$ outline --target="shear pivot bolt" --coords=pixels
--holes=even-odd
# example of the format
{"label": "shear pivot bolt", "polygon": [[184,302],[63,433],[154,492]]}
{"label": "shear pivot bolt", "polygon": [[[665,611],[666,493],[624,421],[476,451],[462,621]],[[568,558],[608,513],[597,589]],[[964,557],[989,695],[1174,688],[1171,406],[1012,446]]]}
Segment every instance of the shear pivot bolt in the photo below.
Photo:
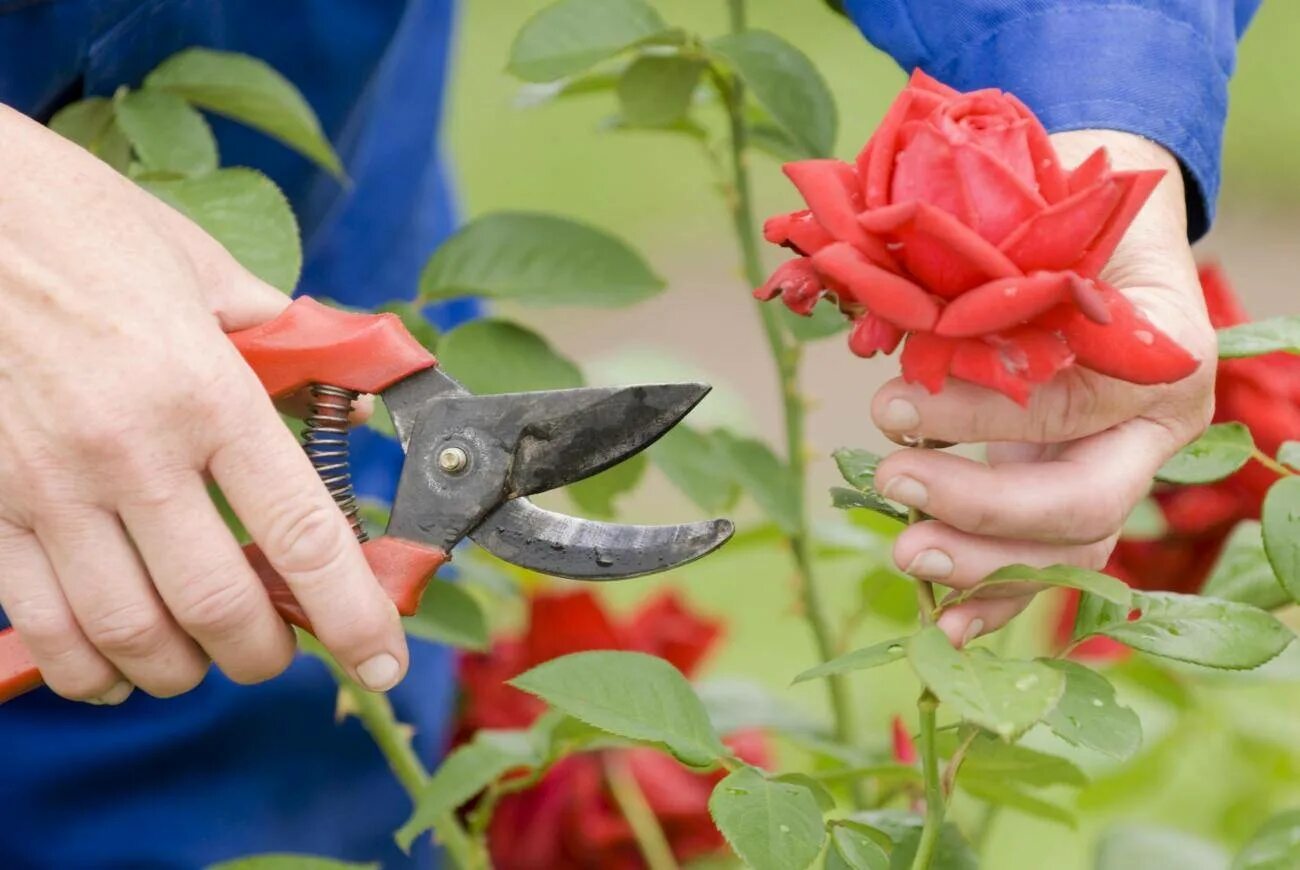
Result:
{"label": "shear pivot bolt", "polygon": [[464,470],[468,464],[468,457],[465,451],[458,447],[451,447],[443,450],[439,453],[437,461],[441,471],[448,473],[457,473]]}

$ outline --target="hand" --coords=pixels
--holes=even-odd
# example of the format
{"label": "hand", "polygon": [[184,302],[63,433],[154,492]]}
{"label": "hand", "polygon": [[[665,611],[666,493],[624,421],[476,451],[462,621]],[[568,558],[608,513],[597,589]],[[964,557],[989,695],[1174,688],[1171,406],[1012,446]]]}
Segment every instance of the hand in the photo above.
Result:
{"label": "hand", "polygon": [[[986,389],[951,379],[937,396],[896,378],[879,389],[871,404],[874,423],[896,442],[988,442],[987,464],[929,449],[905,449],[882,461],[875,480],[883,494],[934,517],[902,532],[894,547],[894,561],[906,573],[959,590],[968,589],[997,568],[1014,563],[1044,566],[1061,562],[1098,570],[1107,562],[1126,516],[1148,490],[1153,474],[1173,453],[1202,433],[1212,415],[1216,349],[1188,242],[1182,175],[1175,159],[1160,146],[1133,135],[1107,131],[1081,131],[1052,137],[1065,165],[1075,165],[1100,145],[1107,146],[1116,169],[1165,168],[1168,172],[1118,248],[1102,276],[1140,306],[1153,322],[1203,362],[1192,376],[1173,384],[1142,388],[1073,366],[1036,391],[1026,409]],[[1002,626],[1030,603],[1035,587],[1001,587],[945,611],[938,623],[956,645]]]}
{"label": "hand", "polygon": [[404,675],[408,655],[396,608],[381,591],[345,521],[254,375],[223,334],[274,318],[289,302],[282,294],[254,278],[197,227],[81,149],[0,105],[0,333],[0,587],[0,604],[53,690],[68,698],[113,704],[123,702],[135,685],[159,698],[185,692],[203,680],[211,657],[233,680],[249,684],[277,676],[293,659],[294,641],[208,496],[203,475],[210,474],[274,567],[285,577],[324,643],[350,672],[371,689],[388,689]]}

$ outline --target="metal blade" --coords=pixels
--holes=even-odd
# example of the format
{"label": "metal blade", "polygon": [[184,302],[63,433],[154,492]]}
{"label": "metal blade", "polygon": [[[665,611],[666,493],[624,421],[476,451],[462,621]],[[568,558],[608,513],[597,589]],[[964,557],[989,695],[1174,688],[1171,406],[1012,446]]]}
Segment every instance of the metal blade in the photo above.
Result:
{"label": "metal blade", "polygon": [[579,580],[614,580],[665,571],[699,559],[721,546],[732,536],[735,527],[726,519],[662,526],[626,525],[580,519],[541,509],[523,497],[502,504],[470,532],[470,539],[505,561],[542,573]]}

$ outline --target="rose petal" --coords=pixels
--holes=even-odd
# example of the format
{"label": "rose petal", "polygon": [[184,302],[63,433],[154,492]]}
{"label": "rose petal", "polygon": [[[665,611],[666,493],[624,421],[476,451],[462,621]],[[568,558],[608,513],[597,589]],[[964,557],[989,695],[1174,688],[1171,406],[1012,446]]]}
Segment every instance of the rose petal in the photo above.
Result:
{"label": "rose petal", "polygon": [[918,332],[908,335],[900,357],[902,376],[907,383],[919,383],[931,394],[940,392],[960,340],[947,339],[928,332]]}
{"label": "rose petal", "polygon": [[1066,273],[1046,272],[995,280],[970,290],[949,303],[942,312],[934,330],[939,335],[956,338],[980,336],[1004,330],[1029,321],[1064,301],[1070,296],[1070,276]]}
{"label": "rose petal", "polygon": [[1001,393],[1023,406],[1027,405],[1031,386],[1024,377],[1009,370],[1002,356],[996,348],[978,339],[959,340],[951,364],[951,374],[956,377]]}
{"label": "rose petal", "polygon": [[1029,122],[1028,135],[1028,147],[1033,159],[1037,181],[1037,191],[1047,203],[1055,203],[1064,199],[1070,191],[1069,184],[1047,132],[1038,118],[1026,105],[1013,94],[1007,93],[1005,98],[1015,106],[1023,118]]}
{"label": "rose petal", "polygon": [[957,96],[961,92],[932,77],[919,68],[915,68],[910,75],[907,88],[930,92],[946,98]]}
{"label": "rose petal", "polygon": [[840,242],[827,247],[813,256],[812,263],[816,270],[830,282],[844,289],[857,301],[867,306],[869,310],[905,330],[930,330],[939,316],[938,304],[922,289],[907,279],[874,265],[861,251],[846,243]]}
{"label": "rose petal", "polygon": [[1083,278],[1071,272],[1069,278],[1071,296],[1081,312],[1088,318],[1096,323],[1103,325],[1109,324],[1112,320],[1112,316],[1103,296],[1093,280]]}
{"label": "rose petal", "polygon": [[1032,216],[1004,239],[999,248],[1023,271],[1070,269],[1080,260],[1103,228],[1119,202],[1123,191],[1120,184],[1112,180],[1104,179],[1091,187],[1076,193]]}
{"label": "rose petal", "polygon": [[754,291],[754,297],[765,302],[780,294],[784,303],[792,312],[807,317],[825,292],[825,287],[820,277],[814,269],[810,258],[800,257],[786,262],[777,267],[765,283]]}
{"label": "rose petal", "polygon": [[955,163],[953,148],[939,132],[929,124],[916,123],[906,126],[903,132],[910,135],[910,140],[900,147],[891,179],[890,202],[897,203],[915,201],[926,202],[950,213],[967,224],[972,222],[974,213]]}
{"label": "rose petal", "polygon": [[764,223],[763,232],[766,240],[790,249],[803,256],[812,254],[834,241],[833,237],[827,232],[815,218],[810,210],[805,210],[774,216]]}
{"label": "rose petal", "polygon": [[859,181],[855,169],[842,161],[827,159],[816,159],[784,163],[783,170],[802,195],[817,221],[836,239],[852,244],[861,250],[876,263],[887,268],[896,267],[894,259],[879,240],[869,235],[857,221],[857,215],[864,207]]}
{"label": "rose petal", "polygon": [[879,126],[858,156],[856,163],[859,178],[863,186],[866,208],[879,208],[887,203],[890,189],[890,182],[895,162],[899,128],[908,118],[914,99],[913,93],[906,88],[888,109]]}
{"label": "rose petal", "polygon": [[882,318],[868,312],[855,321],[849,336],[848,343],[850,351],[860,357],[869,358],[882,351],[886,354],[892,353],[901,342],[904,332]]}
{"label": "rose petal", "polygon": [[984,238],[996,245],[1018,226],[1045,208],[1046,203],[1040,195],[1027,185],[993,155],[970,145],[957,144],[953,146],[953,159],[975,213],[973,219],[966,222]]}
{"label": "rose petal", "polygon": [[1077,364],[1102,374],[1136,384],[1171,383],[1189,375],[1200,365],[1195,357],[1152,324],[1132,303],[1111,285],[1097,280],[1096,285],[1111,316],[1110,324],[1098,324],[1072,306],[1062,306],[1041,318],[1038,325],[1059,331],[1075,354]]}
{"label": "rose petal", "polygon": [[892,751],[894,762],[905,765],[914,765],[917,761],[917,750],[909,732],[900,716],[894,715],[891,725],[892,743]]}
{"label": "rose petal", "polygon": [[1010,371],[1023,377],[1032,384],[1044,383],[1052,379],[1057,373],[1071,365],[1075,358],[1067,343],[1055,332],[1033,325],[1023,325],[985,338],[986,342],[998,349]]}
{"label": "rose petal", "polygon": [[1107,151],[1104,146],[1098,148],[1082,163],[1077,166],[1069,176],[1069,192],[1072,194],[1094,185],[1109,173],[1110,165]]}
{"label": "rose petal", "polygon": [[1142,171],[1114,173],[1111,177],[1120,184],[1123,191],[1121,201],[1112,213],[1105,227],[1097,236],[1087,254],[1075,265],[1074,270],[1085,277],[1095,277],[1106,264],[1129,226],[1164,175],[1164,170],[1146,170]]}
{"label": "rose petal", "polygon": [[1198,275],[1212,325],[1217,329],[1238,325],[1249,321],[1249,317],[1220,266],[1216,263],[1206,263],[1199,266]]}
{"label": "rose petal", "polygon": [[531,598],[529,630],[525,638],[528,662],[534,664],[572,653],[596,649],[618,649],[623,647],[624,638],[609,618],[599,600],[589,591],[577,591],[562,593],[541,593]]}

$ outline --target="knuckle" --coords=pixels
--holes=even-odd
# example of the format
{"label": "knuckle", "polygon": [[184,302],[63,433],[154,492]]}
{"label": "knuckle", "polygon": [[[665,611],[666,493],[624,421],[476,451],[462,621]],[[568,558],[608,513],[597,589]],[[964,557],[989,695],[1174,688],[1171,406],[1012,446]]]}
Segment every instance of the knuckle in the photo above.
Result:
{"label": "knuckle", "polygon": [[264,593],[246,578],[246,572],[222,563],[215,563],[182,581],[179,601],[173,611],[179,623],[190,633],[210,637],[227,637],[253,625]]}
{"label": "knuckle", "polygon": [[11,622],[22,631],[24,640],[38,654],[56,658],[66,654],[74,645],[74,640],[79,634],[79,629],[71,615],[65,608],[42,603],[29,603],[16,602],[7,609]]}
{"label": "knuckle", "polygon": [[71,701],[90,701],[100,698],[113,688],[119,678],[111,673],[96,674],[84,667],[69,666],[54,668],[46,667],[42,672],[42,677],[46,685],[59,696]]}
{"label": "knuckle", "polygon": [[295,649],[291,643],[285,643],[257,657],[249,663],[228,666],[217,660],[224,673],[234,682],[241,685],[252,685],[270,680],[280,675],[287,669],[294,659]]}
{"label": "knuckle", "polygon": [[171,639],[160,614],[150,607],[133,604],[129,604],[109,609],[86,619],[83,624],[86,635],[95,646],[109,655],[132,659],[150,658],[162,652]]}
{"label": "knuckle", "polygon": [[332,572],[343,565],[347,546],[353,539],[342,515],[332,504],[294,499],[284,503],[268,525],[267,542],[264,550],[274,566],[283,573],[308,577]]}

